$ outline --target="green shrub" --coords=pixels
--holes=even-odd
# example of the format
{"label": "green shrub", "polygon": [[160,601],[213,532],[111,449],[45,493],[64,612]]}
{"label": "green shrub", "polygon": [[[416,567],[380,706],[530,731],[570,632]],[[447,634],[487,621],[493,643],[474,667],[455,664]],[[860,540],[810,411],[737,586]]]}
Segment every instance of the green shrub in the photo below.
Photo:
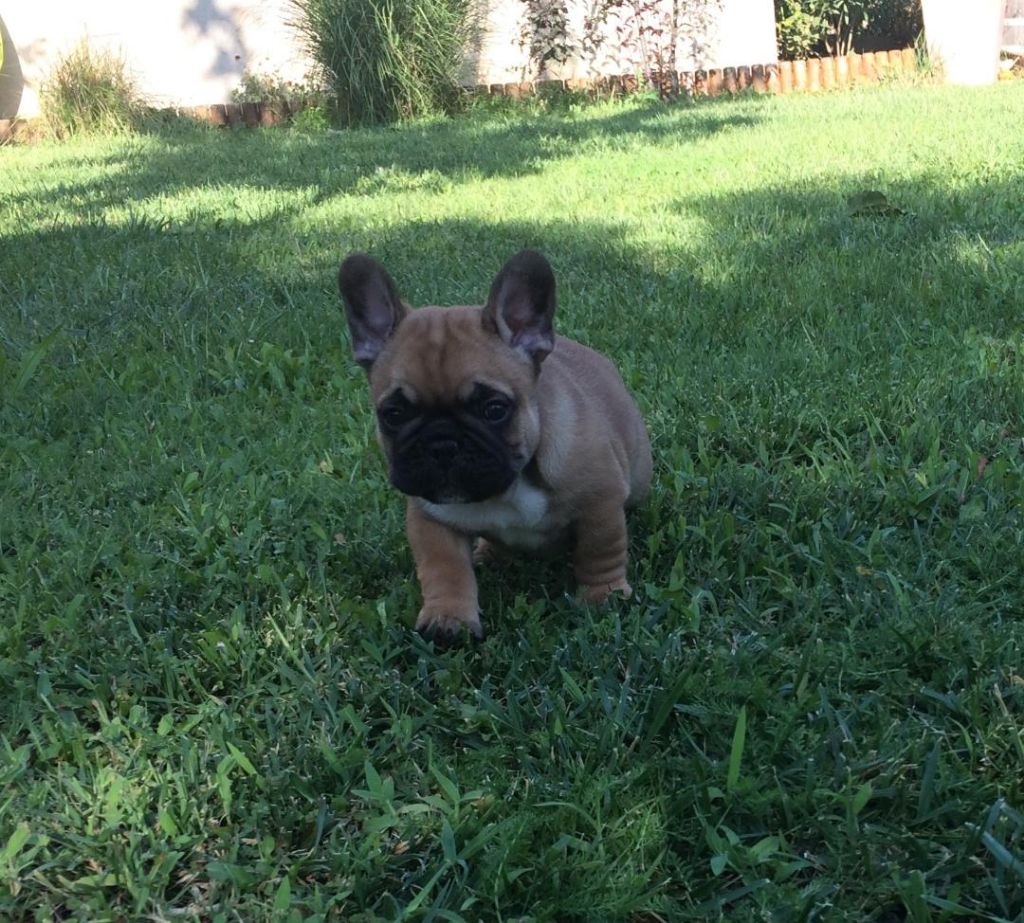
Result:
{"label": "green shrub", "polygon": [[778,49],[781,58],[789,59],[911,46],[922,29],[920,0],[775,0]]}
{"label": "green shrub", "polygon": [[868,5],[868,20],[860,35],[855,39],[855,51],[861,51],[912,47],[923,31],[923,21],[921,9],[921,0],[875,0]]}
{"label": "green shrub", "polygon": [[138,89],[123,58],[108,50],[96,50],[83,40],[67,54],[59,58],[53,70],[41,88],[40,99],[43,117],[50,132],[60,139],[81,134],[119,133],[136,129],[146,109]]}
{"label": "green shrub", "polygon": [[292,117],[291,124],[293,129],[306,134],[315,134],[327,131],[330,127],[328,115],[322,107],[312,106],[296,112]]}
{"label": "green shrub", "polygon": [[253,102],[267,104],[285,109],[292,106],[297,108],[320,105],[323,101],[324,93],[323,78],[315,73],[307,74],[302,81],[285,80],[276,74],[245,70],[240,77],[239,84],[231,93],[232,101],[238,103]]}
{"label": "green shrub", "polygon": [[814,55],[816,49],[822,45],[827,28],[827,22],[814,0],[776,0],[776,26],[779,57],[785,60],[801,59]]}
{"label": "green shrub", "polygon": [[453,111],[459,104],[461,93],[458,81],[468,30],[470,0],[290,0],[295,13],[293,24],[304,39],[313,59],[325,70],[334,95],[337,116],[343,124],[382,122]]}

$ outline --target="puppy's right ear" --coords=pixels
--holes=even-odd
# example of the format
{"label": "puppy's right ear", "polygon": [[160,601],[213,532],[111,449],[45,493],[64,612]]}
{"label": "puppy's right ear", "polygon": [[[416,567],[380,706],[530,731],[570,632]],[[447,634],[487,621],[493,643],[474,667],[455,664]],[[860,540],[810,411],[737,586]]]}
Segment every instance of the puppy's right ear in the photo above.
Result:
{"label": "puppy's right ear", "polygon": [[542,360],[554,349],[555,339],[553,317],[556,307],[556,286],[554,274],[548,261],[541,253],[531,250],[523,250],[508,260],[494,280],[483,314],[485,327],[495,333],[508,345],[530,359],[538,370]]}
{"label": "puppy's right ear", "polygon": [[338,282],[350,331],[354,358],[368,372],[407,312],[407,308],[401,300],[394,283],[383,266],[367,254],[354,252],[344,260],[339,269]]}

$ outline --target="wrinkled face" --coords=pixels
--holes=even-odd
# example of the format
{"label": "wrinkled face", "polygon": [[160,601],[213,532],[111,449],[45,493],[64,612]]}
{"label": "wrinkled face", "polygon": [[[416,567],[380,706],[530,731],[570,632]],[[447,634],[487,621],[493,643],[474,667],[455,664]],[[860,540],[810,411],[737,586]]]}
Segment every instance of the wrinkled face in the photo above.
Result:
{"label": "wrinkled face", "polygon": [[537,371],[528,359],[505,344],[496,331],[487,329],[480,307],[435,308],[429,307],[409,312],[373,365],[368,378],[376,413],[378,438],[388,458],[391,482],[401,492],[435,503],[477,502],[499,495],[509,487],[535,453],[539,436],[539,419],[533,395]]}

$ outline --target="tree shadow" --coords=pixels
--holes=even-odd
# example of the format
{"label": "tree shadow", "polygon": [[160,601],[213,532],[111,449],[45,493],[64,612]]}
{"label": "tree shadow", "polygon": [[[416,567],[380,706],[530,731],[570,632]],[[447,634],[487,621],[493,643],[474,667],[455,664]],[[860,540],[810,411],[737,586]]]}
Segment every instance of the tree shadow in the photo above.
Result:
{"label": "tree shadow", "polygon": [[[155,565],[135,621],[159,632],[174,612],[174,631],[188,632],[190,614],[217,611],[237,598],[261,606],[276,592],[244,581],[259,547],[228,533],[200,552],[177,518],[154,520],[148,509],[169,509],[184,472],[198,471],[227,520],[279,545],[275,567],[293,595],[329,592],[332,600],[380,600],[411,624],[417,598],[402,523],[403,500],[390,488],[375,444],[364,378],[351,358],[334,279],[339,260],[351,249],[368,249],[388,267],[404,297],[414,305],[481,303],[504,259],[524,246],[545,251],[559,279],[557,329],[610,355],[636,398],[651,433],[656,465],[653,495],[630,520],[634,586],[664,588],[685,547],[687,593],[699,590],[738,613],[755,585],[763,606],[792,607],[791,583],[762,569],[813,540],[814,524],[845,522],[844,569],[815,576],[831,612],[847,612],[851,563],[876,529],[884,529],[892,571],[917,581],[898,549],[917,541],[922,559],[943,554],[941,534],[957,527],[955,502],[932,547],[931,531],[907,514],[901,487],[945,432],[943,453],[975,451],[997,459],[1024,430],[1019,394],[1021,344],[1017,295],[1024,280],[1024,220],[1018,207],[1023,179],[978,183],[954,196],[926,179],[888,185],[887,194],[907,215],[867,219],[848,213],[845,192],[860,181],[847,175],[831,190],[808,184],[681,200],[676,207],[701,216],[705,230],[699,238],[654,244],[624,223],[545,214],[532,220],[439,217],[395,222],[392,216],[305,225],[302,203],[232,222],[207,221],[178,231],[150,220],[59,225],[12,234],[0,255],[0,339],[12,380],[34,344],[59,326],[61,338],[46,356],[48,385],[9,397],[6,419],[23,444],[102,445],[64,495],[71,508],[104,505],[104,525],[86,524],[67,538],[59,567],[98,593],[139,555],[183,561],[194,572],[226,566],[223,581],[181,581],[178,569]],[[572,589],[569,562],[561,559],[481,571],[482,595],[491,620],[519,595],[557,608]],[[990,536],[973,536],[994,588],[1019,552],[996,517]],[[20,502],[7,525],[7,546],[32,548],[32,524],[45,518],[37,495]],[[65,484],[65,448],[37,459],[33,483]],[[738,530],[726,558],[714,544],[716,522]],[[238,453],[261,492],[239,492]],[[867,475],[876,455],[887,479],[880,488]],[[993,595],[978,591],[969,603],[982,614]],[[99,481],[102,472],[102,501],[77,495]],[[27,272],[18,254],[31,253],[39,272]],[[114,547],[98,566],[95,547]],[[732,555],[751,570],[739,576]]]}
{"label": "tree shadow", "polygon": [[194,0],[182,13],[182,26],[188,30],[192,30],[202,39],[215,39],[216,56],[208,71],[208,76],[219,77],[235,75],[241,75],[244,66],[242,62],[248,58],[248,52],[234,11],[222,9],[218,4],[218,0]]}
{"label": "tree shadow", "polygon": [[[416,606],[411,563],[402,532],[402,500],[390,489],[376,448],[363,376],[351,358],[333,276],[348,250],[368,249],[388,267],[404,297],[414,305],[481,303],[504,259],[524,246],[545,251],[559,280],[558,330],[610,355],[637,400],[652,435],[656,474],[651,499],[631,520],[635,586],[665,587],[685,542],[688,585],[739,611],[756,584],[763,606],[792,607],[786,580],[757,569],[811,541],[816,524],[845,522],[845,570],[816,574],[831,612],[847,611],[851,564],[876,530],[883,528],[890,569],[932,593],[899,549],[918,542],[922,559],[945,553],[907,509],[904,482],[936,451],[1009,457],[1024,428],[1019,389],[1022,350],[1018,294],[1024,281],[1024,177],[976,182],[955,192],[928,177],[886,184],[885,193],[906,214],[885,218],[851,215],[846,199],[862,182],[858,176],[834,176],[832,188],[799,182],[751,192],[689,196],[674,207],[701,218],[700,236],[657,242],[624,222],[548,214],[529,220],[477,217],[395,220],[393,215],[310,223],[300,201],[268,213],[173,228],[152,220],[48,226],[10,234],[0,255],[0,339],[11,381],[34,344],[59,326],[61,338],[46,356],[48,386],[10,397],[8,419],[19,436],[62,445],[104,446],[83,461],[82,487],[70,487],[66,502],[92,508],[99,501],[74,496],[103,475],[104,526],[85,524],[59,565],[99,591],[134,555],[167,554],[198,572],[227,561],[224,582],[181,581],[177,570],[155,566],[148,583],[155,606],[139,605],[152,630],[164,630],[161,612],[210,613],[239,595],[256,605],[267,601],[244,578],[253,549],[229,534],[200,554],[176,518],[153,523],[147,510],[169,508],[166,496],[190,470],[208,479],[226,518],[278,543],[280,575],[295,595],[319,592],[319,579],[337,599],[383,600],[410,622]],[[481,574],[489,615],[518,595],[556,602],[572,589],[566,560],[538,568],[530,562]],[[1018,552],[993,508],[991,538],[970,533],[992,587],[1002,588]],[[31,547],[32,522],[44,520],[36,498],[20,501],[4,541]],[[57,450],[34,461],[33,483],[64,484],[65,454]],[[264,485],[255,497],[238,491],[233,460],[244,445],[248,473]],[[712,541],[716,522],[738,530],[725,559]],[[966,531],[953,500],[936,532]],[[116,545],[99,571],[94,550],[107,536]],[[994,591],[974,594],[969,604],[984,613]],[[756,578],[738,576],[732,557],[742,558]],[[344,532],[342,544],[315,536]],[[118,441],[102,441],[105,428],[116,429]],[[183,417],[214,422],[184,428]],[[933,477],[960,478],[958,466]],[[41,271],[25,270],[24,252]]]}
{"label": "tree shadow", "polygon": [[[312,135],[243,133],[224,136],[195,131],[159,137],[158,143],[108,154],[108,172],[93,179],[11,197],[52,217],[41,230],[8,233],[0,291],[32,324],[10,323],[8,343],[27,342],[62,319],[62,303],[46,291],[76,292],[101,269],[121,284],[78,302],[72,329],[104,331],[139,323],[186,325],[195,317],[223,316],[237,330],[239,304],[264,338],[286,337],[295,343],[336,341],[341,334],[332,275],[345,251],[367,248],[390,267],[406,297],[415,304],[478,303],[505,257],[525,246],[547,251],[560,279],[563,330],[628,359],[641,397],[668,428],[717,414],[756,418],[768,434],[766,446],[785,446],[791,434],[772,426],[772,416],[785,406],[799,416],[804,392],[820,392],[822,377],[835,376],[833,417],[890,419],[906,422],[914,405],[897,401],[900,390],[916,392],[921,366],[949,352],[979,353],[978,336],[1007,340],[1019,329],[1019,292],[1024,270],[1024,178],[978,179],[951,189],[946,176],[925,174],[880,185],[898,211],[888,215],[856,214],[847,201],[868,183],[861,175],[830,175],[829,182],[795,181],[724,195],[715,191],[669,201],[669,208],[694,219],[700,236],[652,243],[627,224],[548,213],[530,221],[349,215],[307,228],[303,221],[317,207],[371,193],[445,192],[445,183],[532,173],[593,143],[613,152],[638,143],[679,145],[755,123],[757,104],[680,108],[654,104],[569,121],[544,115],[509,122],[494,116],[388,131]],[[266,211],[204,215],[204,196],[222,203],[231,187],[267,189]],[[161,220],[160,200],[189,189],[195,200],[194,217]],[[931,393],[932,405],[956,414],[964,395],[949,388],[947,397]],[[828,425],[828,414],[807,411],[805,437]],[[155,274],[161,278],[161,304],[148,306],[145,292]],[[15,255],[27,251],[47,273],[28,273]],[[296,303],[309,312],[297,326],[292,316]],[[133,211],[108,221],[106,207]],[[283,188],[303,195],[271,200]]]}
{"label": "tree shadow", "polygon": [[[301,291],[302,304],[333,312],[333,270],[347,250],[368,249],[385,262],[412,303],[472,303],[485,297],[492,275],[509,254],[527,245],[549,252],[562,284],[562,322],[597,345],[643,355],[645,348],[676,352],[680,365],[651,365],[647,379],[669,388],[688,367],[712,361],[722,368],[720,399],[739,399],[745,387],[780,379],[810,384],[830,361],[823,342],[870,378],[861,391],[839,390],[843,403],[883,394],[895,355],[964,339],[970,329],[1001,338],[1018,330],[1018,291],[1024,268],[1024,178],[981,180],[952,191],[940,174],[882,184],[898,215],[855,214],[847,200],[866,186],[860,175],[833,175],[828,183],[798,182],[724,195],[712,192],[676,200],[669,208],[699,220],[700,238],[652,244],[616,221],[580,223],[570,215],[547,214],[531,222],[466,217],[405,220],[366,217],[301,233],[301,258],[289,238],[289,224],[334,198],[408,190],[445,192],[441,180],[531,173],[597,139],[613,150],[636,143],[677,143],[752,124],[749,110],[675,110],[656,104],[575,123],[540,116],[525,127],[491,119],[389,132],[347,132],[323,136],[238,134],[208,144],[209,132],[169,135],[158,150],[111,154],[106,165],[121,168],[95,180],[12,197],[54,214],[44,230],[9,234],[10,254],[29,248],[54,276],[92,274],[97,259],[123,261],[123,278],[143,285],[154,270],[180,285],[177,311],[185,317],[215,296],[199,290],[186,268],[194,253],[216,268],[217,299],[251,303],[256,289],[280,308]],[[243,213],[206,218],[198,198],[193,219],[161,220],[159,199],[189,189],[221,198],[233,186],[306,191],[303,197],[275,203],[262,215]],[[12,265],[0,277],[9,296],[34,291],[43,280]],[[138,216],[108,224],[103,207],[138,207]],[[438,253],[445,255],[445,273],[431,274]],[[495,139],[488,153],[479,153],[485,136]],[[747,392],[742,405],[754,408],[758,401]]]}
{"label": "tree shadow", "polygon": [[[877,322],[882,323],[884,310],[895,313],[887,328],[873,331],[884,336],[893,333],[896,325],[928,316],[936,324],[974,325],[1004,333],[1018,325],[1013,283],[1024,266],[1024,176],[979,179],[951,186],[948,175],[937,171],[892,181],[855,175],[831,175],[826,183],[815,180],[778,184],[750,192],[696,196],[675,200],[675,212],[700,219],[712,231],[708,244],[718,252],[734,253],[735,280],[755,283],[756,290],[792,310],[790,318],[771,317],[775,332],[799,325],[804,332],[846,322],[852,312],[878,309]],[[800,304],[800,292],[816,292],[818,297]]]}
{"label": "tree shadow", "polygon": [[[550,163],[577,155],[588,147],[614,152],[629,149],[638,143],[675,145],[758,124],[765,101],[752,96],[729,105],[626,103],[619,109],[585,110],[573,117],[563,112],[475,112],[450,120],[392,128],[356,129],[306,134],[281,129],[233,130],[213,141],[210,128],[161,129],[152,142],[99,156],[117,172],[61,186],[58,194],[68,203],[80,203],[88,211],[124,203],[126,186],[147,190],[150,195],[170,195],[195,185],[198,165],[206,184],[287,189],[315,187],[314,203],[336,196],[382,190],[391,181],[400,185],[418,177],[439,177],[454,183],[500,176],[518,176],[540,172]],[[14,202],[39,202],[38,194],[29,191],[13,194]],[[327,164],[312,181],[306,164]]]}
{"label": "tree shadow", "polygon": [[[699,237],[653,241],[628,223],[546,214],[529,221],[479,217],[396,220],[391,213],[307,221],[311,211],[333,195],[352,195],[350,180],[339,182],[332,174],[312,185],[328,158],[322,138],[289,141],[256,170],[239,163],[233,138],[224,159],[193,160],[193,137],[161,158],[143,160],[139,216],[109,224],[98,212],[82,223],[62,221],[71,206],[57,205],[54,220],[40,230],[10,233],[0,276],[7,311],[6,338],[11,353],[62,323],[71,336],[109,347],[125,336],[153,337],[164,348],[201,320],[214,339],[278,343],[297,350],[324,343],[347,364],[333,272],[349,250],[369,250],[387,266],[412,304],[480,303],[503,260],[524,246],[540,249],[550,257],[560,283],[559,329],[615,356],[651,422],[655,445],[669,450],[700,435],[703,419],[733,420],[738,438],[728,448],[735,458],[757,460],[758,450],[784,453],[796,438],[810,445],[838,427],[863,435],[874,419],[893,432],[912,424],[921,406],[956,418],[968,405],[1017,424],[1023,415],[1016,403],[998,407],[1006,383],[998,372],[958,388],[923,372],[956,356],[964,369],[1019,331],[1019,292],[1024,273],[1024,178],[979,181],[951,193],[939,176],[887,183],[884,192],[905,213],[888,217],[852,214],[846,199],[864,186],[859,176],[834,176],[829,187],[807,182],[725,195],[710,193],[675,201],[673,208],[699,220]],[[278,183],[309,186],[308,196],[268,206],[265,211],[204,218],[198,202],[195,220],[164,222],[142,205],[189,185],[221,197],[230,183]],[[433,147],[404,146],[395,157],[413,172],[441,153],[450,132],[423,129]],[[674,131],[642,112],[611,117],[646,138]],[[99,201],[132,206],[130,173],[111,184]],[[497,165],[507,170],[543,141],[532,138]],[[27,252],[46,273],[28,273],[14,255]],[[447,164],[452,171],[470,158],[459,152]]]}

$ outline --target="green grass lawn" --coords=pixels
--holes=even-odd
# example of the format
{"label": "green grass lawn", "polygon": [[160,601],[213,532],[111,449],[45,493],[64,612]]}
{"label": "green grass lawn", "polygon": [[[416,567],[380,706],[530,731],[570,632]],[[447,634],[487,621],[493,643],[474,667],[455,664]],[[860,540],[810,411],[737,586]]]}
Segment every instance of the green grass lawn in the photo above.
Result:
{"label": "green grass lawn", "polygon": [[[0,150],[0,918],[12,920],[378,921],[1017,920],[1024,911],[1024,227],[1024,84],[975,91],[916,88],[666,106],[644,100],[565,111],[481,111],[452,122],[347,133],[197,130]],[[410,630],[419,604],[399,496],[387,486],[361,373],[350,358],[333,275],[347,250],[372,250],[414,304],[479,302],[504,259],[524,245],[543,249],[560,279],[560,330],[611,354],[637,396],[655,442],[653,496],[632,518],[634,599],[595,609],[574,604],[568,562],[487,569],[480,579],[488,641],[477,649],[436,652]],[[894,207],[863,214],[848,198],[880,190]]]}

